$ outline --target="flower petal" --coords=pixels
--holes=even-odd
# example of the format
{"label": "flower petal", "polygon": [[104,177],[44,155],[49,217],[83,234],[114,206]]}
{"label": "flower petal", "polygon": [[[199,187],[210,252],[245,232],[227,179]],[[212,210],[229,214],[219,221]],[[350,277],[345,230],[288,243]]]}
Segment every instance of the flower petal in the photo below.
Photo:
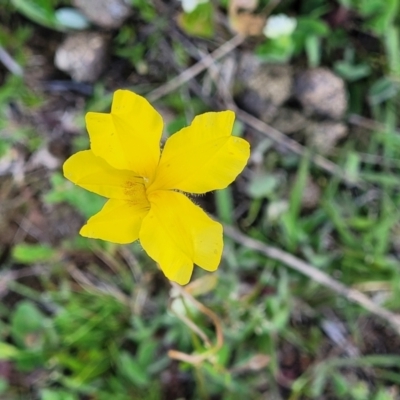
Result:
{"label": "flower petal", "polygon": [[221,224],[213,220],[199,207],[195,205],[183,194],[171,191],[155,191],[149,197],[151,209],[143,221],[139,236],[141,244],[150,257],[159,263],[160,267],[168,279],[183,285],[188,283],[192,274],[194,263],[209,271],[215,271],[220,263],[223,245],[222,228]]}
{"label": "flower petal", "polygon": [[235,114],[231,111],[207,113],[197,116],[189,127],[184,128],[170,137],[167,141],[161,157],[154,182],[149,186],[148,193],[154,190],[176,189],[192,193],[204,193],[212,190],[226,188],[245,167],[250,153],[249,143],[245,140],[231,135]]}
{"label": "flower petal", "polygon": [[86,122],[91,142],[91,148],[96,156],[101,157],[114,168],[130,170],[147,179],[152,179],[160,157],[160,143],[163,127],[162,117],[150,104],[146,99],[132,92],[125,90],[119,90],[114,93],[111,114],[89,112],[86,116]]}
{"label": "flower petal", "polygon": [[120,200],[110,199],[100,211],[88,220],[87,224],[81,228],[80,233],[83,236],[96,239],[100,239],[115,243],[123,244],[130,243],[138,239],[140,229],[143,219],[149,211],[149,204],[136,204],[132,202],[124,200]]}
{"label": "flower petal", "polygon": [[147,202],[146,198],[143,178],[137,177],[133,172],[125,170],[118,170],[112,167],[101,158],[94,155],[95,154],[90,150],[79,152],[73,155],[64,163],[63,168],[64,176],[77,185],[102,196],[109,198],[142,202]]}

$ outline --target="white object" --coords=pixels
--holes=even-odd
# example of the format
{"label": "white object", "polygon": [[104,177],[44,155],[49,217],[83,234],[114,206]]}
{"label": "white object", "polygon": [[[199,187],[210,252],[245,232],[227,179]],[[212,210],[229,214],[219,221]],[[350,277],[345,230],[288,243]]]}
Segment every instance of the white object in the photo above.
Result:
{"label": "white object", "polygon": [[265,36],[271,39],[276,39],[283,36],[290,36],[294,31],[297,25],[297,20],[288,16],[284,14],[280,14],[276,15],[273,15],[269,17],[263,30]]}
{"label": "white object", "polygon": [[208,2],[208,0],[181,0],[183,10],[187,13],[191,13],[192,12],[196,9],[199,4]]}

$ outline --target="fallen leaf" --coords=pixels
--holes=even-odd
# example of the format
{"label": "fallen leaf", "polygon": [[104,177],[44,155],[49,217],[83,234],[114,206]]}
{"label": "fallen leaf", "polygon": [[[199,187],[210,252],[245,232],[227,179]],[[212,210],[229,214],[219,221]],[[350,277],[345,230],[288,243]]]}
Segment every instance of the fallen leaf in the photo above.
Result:
{"label": "fallen leaf", "polygon": [[230,3],[230,7],[231,9],[235,9],[235,11],[237,11],[241,9],[251,12],[255,11],[258,5],[259,1],[257,0],[231,0]]}
{"label": "fallen leaf", "polygon": [[229,8],[228,12],[229,16],[229,22],[231,29],[235,32],[244,36],[258,36],[262,35],[263,29],[265,25],[266,21],[266,15],[258,14],[253,14],[258,5],[258,0],[231,0],[229,4]]}

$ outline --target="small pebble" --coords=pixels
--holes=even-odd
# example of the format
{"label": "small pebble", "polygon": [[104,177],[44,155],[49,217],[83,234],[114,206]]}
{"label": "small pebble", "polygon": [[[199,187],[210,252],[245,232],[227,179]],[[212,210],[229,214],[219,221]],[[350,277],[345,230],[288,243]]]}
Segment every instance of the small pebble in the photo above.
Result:
{"label": "small pebble", "polygon": [[125,20],[131,15],[132,11],[127,2],[123,0],[73,0],[73,5],[82,11],[90,21],[99,26],[108,29],[115,29],[121,27]]}
{"label": "small pebble", "polygon": [[285,107],[281,107],[278,111],[277,115],[271,123],[271,126],[285,134],[292,134],[302,130],[307,126],[308,122],[306,118],[303,114],[298,111],[291,108]]}
{"label": "small pebble", "polygon": [[341,119],[344,115],[347,109],[347,95],[344,81],[327,68],[316,68],[303,71],[295,77],[294,90],[294,95],[302,105],[306,113],[310,115],[316,115],[326,117],[333,119]]}
{"label": "small pebble", "polygon": [[307,128],[307,132],[309,141],[308,146],[315,149],[321,154],[329,154],[335,147],[338,141],[343,138],[347,135],[348,129],[344,123],[332,121],[326,121],[322,122],[316,122],[312,124]]}
{"label": "small pebble", "polygon": [[259,59],[252,54],[244,53],[239,63],[238,70],[238,80],[241,86],[237,92],[236,96],[239,105],[247,111],[257,116],[265,122],[269,122],[277,115],[278,109],[292,96],[293,76],[293,71],[291,66],[282,64],[282,65],[269,64],[261,63]]}
{"label": "small pebble", "polygon": [[94,32],[81,32],[69,35],[61,44],[56,51],[55,58],[55,63],[56,67],[70,75],[73,80],[81,82],[95,82],[104,70],[107,63],[108,55],[108,49],[109,39],[104,35]]}

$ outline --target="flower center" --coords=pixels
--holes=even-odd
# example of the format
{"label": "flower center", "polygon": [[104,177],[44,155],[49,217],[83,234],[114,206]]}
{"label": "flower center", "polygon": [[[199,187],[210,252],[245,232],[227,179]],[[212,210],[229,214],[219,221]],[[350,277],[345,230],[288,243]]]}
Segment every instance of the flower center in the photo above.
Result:
{"label": "flower center", "polygon": [[146,188],[145,184],[146,182],[146,178],[138,177],[135,176],[125,183],[125,194],[129,196],[130,200],[133,204],[142,204],[150,207],[146,194]]}

